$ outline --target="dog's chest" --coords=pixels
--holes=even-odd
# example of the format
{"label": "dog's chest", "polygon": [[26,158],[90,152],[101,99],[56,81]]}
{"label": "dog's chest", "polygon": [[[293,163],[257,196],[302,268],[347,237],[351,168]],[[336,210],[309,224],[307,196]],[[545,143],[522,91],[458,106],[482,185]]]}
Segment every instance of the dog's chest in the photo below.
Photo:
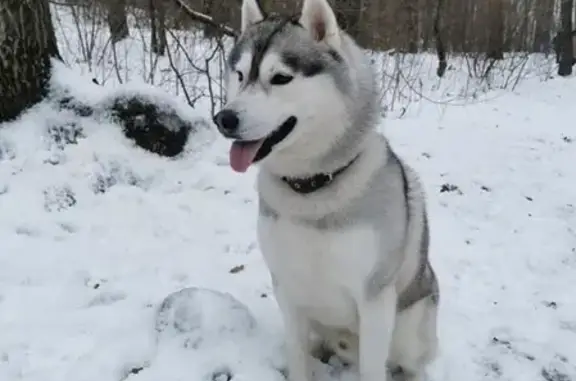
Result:
{"label": "dog's chest", "polygon": [[276,281],[278,289],[288,301],[302,309],[311,319],[328,326],[352,328],[357,324],[356,302],[363,294],[366,281],[374,267],[377,259],[377,242],[374,230],[368,226],[351,227],[334,230],[325,230],[312,225],[292,221],[287,219],[260,217],[259,226],[259,237],[261,249],[268,266]]}

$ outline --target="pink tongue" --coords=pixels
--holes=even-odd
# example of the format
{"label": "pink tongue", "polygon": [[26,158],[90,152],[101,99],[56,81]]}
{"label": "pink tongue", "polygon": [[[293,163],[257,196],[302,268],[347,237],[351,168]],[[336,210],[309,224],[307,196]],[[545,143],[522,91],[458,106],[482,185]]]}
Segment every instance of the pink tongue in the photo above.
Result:
{"label": "pink tongue", "polygon": [[249,167],[252,163],[263,141],[258,141],[253,143],[247,144],[241,144],[236,142],[232,143],[230,151],[230,164],[233,170],[237,172],[246,172]]}

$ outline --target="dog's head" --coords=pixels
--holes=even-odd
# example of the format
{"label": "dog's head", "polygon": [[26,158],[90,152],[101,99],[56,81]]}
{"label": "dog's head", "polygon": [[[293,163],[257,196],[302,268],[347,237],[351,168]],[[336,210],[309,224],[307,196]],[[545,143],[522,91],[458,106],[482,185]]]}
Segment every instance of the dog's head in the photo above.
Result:
{"label": "dog's head", "polygon": [[242,6],[241,34],[227,61],[227,104],[213,118],[222,136],[233,140],[230,152],[230,164],[235,171],[245,172],[251,164],[258,162],[272,162],[280,157],[300,157],[309,153],[323,154],[343,132],[339,131],[349,118],[347,100],[352,96],[353,88],[347,65],[346,51],[342,47],[345,34],[339,29],[334,12],[326,0],[304,0],[301,14],[297,17],[266,16],[255,0],[244,0]]}

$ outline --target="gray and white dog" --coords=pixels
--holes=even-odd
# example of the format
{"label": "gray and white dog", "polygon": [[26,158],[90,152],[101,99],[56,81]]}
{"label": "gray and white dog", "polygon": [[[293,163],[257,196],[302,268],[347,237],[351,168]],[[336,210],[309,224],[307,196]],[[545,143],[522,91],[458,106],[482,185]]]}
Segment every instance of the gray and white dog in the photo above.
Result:
{"label": "gray and white dog", "polygon": [[424,193],[417,175],[396,156],[385,138],[376,132],[379,106],[374,74],[366,56],[353,39],[339,28],[334,12],[326,0],[305,0],[299,17],[267,16],[255,0],[243,0],[241,34],[228,58],[227,87],[228,102],[214,119],[221,134],[233,141],[230,151],[230,165],[236,172],[244,172],[254,163],[261,164],[258,178],[259,210],[258,236],[261,249],[271,274],[277,301],[284,319],[289,381],[308,381],[312,379],[311,360],[318,341],[358,367],[361,381],[381,381],[393,378],[415,381],[424,380],[426,367],[437,355],[438,284],[428,257],[429,235]]}

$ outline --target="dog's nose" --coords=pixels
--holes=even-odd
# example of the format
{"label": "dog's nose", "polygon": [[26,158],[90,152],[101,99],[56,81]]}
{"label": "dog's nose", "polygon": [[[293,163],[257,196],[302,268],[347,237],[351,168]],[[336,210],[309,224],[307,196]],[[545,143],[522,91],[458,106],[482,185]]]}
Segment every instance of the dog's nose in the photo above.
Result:
{"label": "dog's nose", "polygon": [[228,109],[224,109],[217,113],[214,117],[214,122],[218,127],[221,132],[226,136],[233,136],[237,131],[239,124],[239,120],[238,116],[236,112]]}

